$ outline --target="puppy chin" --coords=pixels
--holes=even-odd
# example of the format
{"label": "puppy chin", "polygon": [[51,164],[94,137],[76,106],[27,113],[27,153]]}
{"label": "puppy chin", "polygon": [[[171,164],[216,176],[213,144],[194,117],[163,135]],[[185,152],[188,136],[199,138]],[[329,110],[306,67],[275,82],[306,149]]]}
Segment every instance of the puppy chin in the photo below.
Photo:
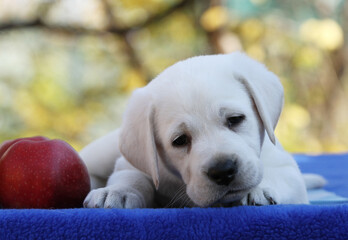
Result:
{"label": "puppy chin", "polygon": [[187,194],[194,204],[198,207],[214,207],[221,206],[222,203],[224,203],[241,200],[243,198],[236,195],[234,196],[231,196],[235,194],[227,194],[226,196],[224,192],[208,191],[201,192],[199,191],[190,191],[188,187],[188,189]]}
{"label": "puppy chin", "polygon": [[250,189],[246,189],[235,191],[232,190],[227,192],[221,192],[211,191],[203,193],[198,193],[194,191],[189,191],[193,189],[188,187],[187,190],[187,194],[194,204],[198,207],[223,207],[236,206],[240,205],[240,201],[247,195]]}
{"label": "puppy chin", "polygon": [[237,194],[228,194],[220,198],[213,197],[209,199],[207,198],[195,199],[195,200],[190,197],[191,199],[197,207],[229,207],[241,205],[241,202],[242,198],[246,196],[248,192],[246,191],[242,192],[244,193],[241,192]]}
{"label": "puppy chin", "polygon": [[224,193],[220,193],[220,195],[215,191],[212,189],[205,188],[201,189],[195,187],[191,185],[192,186],[188,185],[187,186],[186,192],[188,196],[197,207],[208,207],[210,206],[218,200],[223,194]]}
{"label": "puppy chin", "polygon": [[243,198],[248,194],[248,190],[242,190],[244,191],[230,192],[229,192],[217,201],[212,204],[208,205],[211,207],[229,207],[240,206],[242,198]]}
{"label": "puppy chin", "polygon": [[239,201],[247,195],[249,190],[241,190],[239,191],[230,191],[225,194],[218,202],[222,204],[230,203],[234,202],[238,202]]}

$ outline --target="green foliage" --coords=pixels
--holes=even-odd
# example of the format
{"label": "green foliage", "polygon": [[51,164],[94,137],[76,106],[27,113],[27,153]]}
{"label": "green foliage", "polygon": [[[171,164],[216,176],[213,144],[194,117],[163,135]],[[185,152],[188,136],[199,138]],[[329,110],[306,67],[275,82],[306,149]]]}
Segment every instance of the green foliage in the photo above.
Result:
{"label": "green foliage", "polygon": [[228,52],[234,50],[243,50],[253,57],[263,62],[280,77],[285,89],[286,103],[276,132],[286,149],[295,152],[335,152],[348,150],[348,112],[345,107],[348,100],[347,45],[344,38],[347,34],[345,30],[345,15],[343,1],[336,1],[336,5],[320,1],[322,5],[299,1],[248,0],[244,1],[232,0],[216,5],[217,1],[168,0],[164,1],[118,0],[59,1],[51,3],[32,1],[30,9],[23,8],[20,12],[12,11],[19,1],[4,0],[7,4],[0,5],[0,81],[0,141],[13,138],[40,135],[66,140],[78,149],[94,139],[119,126],[123,110],[129,94],[136,88],[143,86],[165,68],[177,61],[196,55]]}

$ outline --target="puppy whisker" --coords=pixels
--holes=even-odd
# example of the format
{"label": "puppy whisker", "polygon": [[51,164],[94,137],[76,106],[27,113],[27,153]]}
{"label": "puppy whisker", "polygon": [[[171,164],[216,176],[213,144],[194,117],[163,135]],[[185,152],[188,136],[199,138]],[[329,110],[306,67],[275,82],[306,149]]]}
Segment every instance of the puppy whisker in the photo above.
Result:
{"label": "puppy whisker", "polygon": [[186,194],[184,190],[182,190],[175,198],[174,197],[169,205],[168,203],[166,207],[171,208],[175,207],[176,204],[181,201]]}
{"label": "puppy whisker", "polygon": [[183,186],[182,184],[174,195],[171,200],[165,207],[165,208],[169,208],[171,207],[184,196],[186,195],[186,186],[184,183]]}
{"label": "puppy whisker", "polygon": [[187,199],[184,199],[184,200],[181,204],[179,208],[183,208],[184,207],[189,205],[187,204],[191,202],[191,199],[186,195],[183,197]]}

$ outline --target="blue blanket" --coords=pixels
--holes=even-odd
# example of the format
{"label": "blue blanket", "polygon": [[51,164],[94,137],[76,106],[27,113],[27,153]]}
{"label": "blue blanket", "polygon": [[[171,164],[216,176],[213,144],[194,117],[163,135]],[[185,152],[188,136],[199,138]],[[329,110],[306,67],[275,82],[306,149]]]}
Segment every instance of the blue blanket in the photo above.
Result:
{"label": "blue blanket", "polygon": [[[348,239],[348,205],[343,201],[336,202],[328,201],[326,205],[322,201],[320,205],[281,205],[257,207],[247,206],[230,208],[190,209],[142,209],[130,210],[108,209],[75,209],[53,210],[0,210],[0,239],[152,239],[236,239]],[[327,178],[329,183],[324,189],[344,198],[348,198],[348,154],[345,155],[329,155],[311,156],[299,155],[295,156],[303,172],[312,172],[321,174]]]}

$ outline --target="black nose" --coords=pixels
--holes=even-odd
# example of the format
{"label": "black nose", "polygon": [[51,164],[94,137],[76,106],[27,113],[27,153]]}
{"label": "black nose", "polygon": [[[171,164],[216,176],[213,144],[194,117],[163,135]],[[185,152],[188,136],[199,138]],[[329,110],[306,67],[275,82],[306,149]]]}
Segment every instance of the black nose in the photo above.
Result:
{"label": "black nose", "polygon": [[227,160],[218,161],[211,166],[208,170],[207,172],[207,176],[214,182],[219,185],[227,185],[232,181],[233,181],[238,171],[238,166],[237,168],[236,160],[226,159]]}

